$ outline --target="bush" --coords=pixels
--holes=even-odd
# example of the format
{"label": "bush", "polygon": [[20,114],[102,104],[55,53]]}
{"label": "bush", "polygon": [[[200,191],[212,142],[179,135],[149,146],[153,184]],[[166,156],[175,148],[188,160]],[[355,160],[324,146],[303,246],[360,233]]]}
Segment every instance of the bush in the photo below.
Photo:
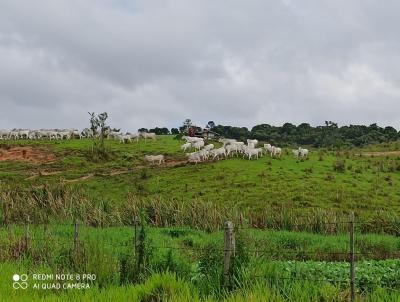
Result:
{"label": "bush", "polygon": [[341,172],[341,173],[345,172],[346,166],[345,160],[343,159],[336,159],[336,160],[333,164],[333,170],[337,172]]}

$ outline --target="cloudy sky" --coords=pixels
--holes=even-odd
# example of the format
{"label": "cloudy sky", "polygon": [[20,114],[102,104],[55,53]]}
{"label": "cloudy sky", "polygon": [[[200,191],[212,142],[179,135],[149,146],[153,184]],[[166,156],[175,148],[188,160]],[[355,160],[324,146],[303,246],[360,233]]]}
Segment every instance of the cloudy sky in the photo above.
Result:
{"label": "cloudy sky", "polygon": [[190,118],[201,125],[212,119],[217,123],[251,127],[258,123],[281,124],[287,121],[293,123],[308,122],[314,125],[330,120],[345,124],[356,123],[388,125],[400,128],[400,0],[301,0],[228,0],[191,1],[187,0],[39,0],[0,0],[0,128],[38,128],[85,127],[88,123],[88,111],[109,112],[111,125],[126,130],[157,126],[178,127],[185,118]]}

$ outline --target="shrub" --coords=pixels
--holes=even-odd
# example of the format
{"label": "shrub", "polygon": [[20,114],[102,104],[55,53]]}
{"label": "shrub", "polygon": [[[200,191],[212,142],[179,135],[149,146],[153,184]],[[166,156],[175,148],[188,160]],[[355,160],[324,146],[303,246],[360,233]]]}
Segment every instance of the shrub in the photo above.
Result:
{"label": "shrub", "polygon": [[341,159],[338,158],[333,164],[333,170],[337,172],[345,172],[346,165],[345,160]]}

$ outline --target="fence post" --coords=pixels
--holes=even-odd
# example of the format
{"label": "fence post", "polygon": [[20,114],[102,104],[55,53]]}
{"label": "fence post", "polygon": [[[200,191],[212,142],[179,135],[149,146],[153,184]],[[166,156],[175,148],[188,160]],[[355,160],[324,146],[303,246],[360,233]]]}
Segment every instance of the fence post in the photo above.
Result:
{"label": "fence post", "polygon": [[232,271],[232,260],[235,255],[235,243],[234,226],[232,222],[230,221],[226,221],[224,227],[224,286],[229,286],[230,284],[231,275]]}
{"label": "fence post", "polygon": [[349,218],[349,236],[350,252],[349,256],[350,268],[350,301],[353,302],[355,301],[355,251],[354,230],[354,212],[350,212]]}
{"label": "fence post", "polygon": [[135,254],[136,274],[136,282],[140,282],[142,280],[144,272],[145,272],[145,234],[144,223],[142,219],[141,218],[139,227],[141,228],[137,229],[137,222],[135,225],[135,230],[136,234],[135,239]]}
{"label": "fence post", "polygon": [[74,227],[74,247],[75,255],[78,255],[79,251],[79,223],[75,218]]}

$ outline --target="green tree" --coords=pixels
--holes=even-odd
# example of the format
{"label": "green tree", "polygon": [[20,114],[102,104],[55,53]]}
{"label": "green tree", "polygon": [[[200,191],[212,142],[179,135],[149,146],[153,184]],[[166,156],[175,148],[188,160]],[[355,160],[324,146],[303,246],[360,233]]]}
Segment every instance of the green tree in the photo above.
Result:
{"label": "green tree", "polygon": [[107,111],[97,115],[94,112],[90,113],[89,111],[90,119],[90,128],[93,134],[92,155],[94,160],[101,159],[105,159],[109,157],[104,144],[104,140],[107,134],[110,130],[110,127],[106,123],[108,116]]}
{"label": "green tree", "polygon": [[211,130],[212,129],[216,126],[215,125],[214,121],[209,121],[206,126],[206,128]]}
{"label": "green tree", "polygon": [[187,133],[189,128],[192,126],[192,122],[191,119],[185,119],[185,120],[182,125],[183,126],[179,127],[180,132],[183,133]]}

